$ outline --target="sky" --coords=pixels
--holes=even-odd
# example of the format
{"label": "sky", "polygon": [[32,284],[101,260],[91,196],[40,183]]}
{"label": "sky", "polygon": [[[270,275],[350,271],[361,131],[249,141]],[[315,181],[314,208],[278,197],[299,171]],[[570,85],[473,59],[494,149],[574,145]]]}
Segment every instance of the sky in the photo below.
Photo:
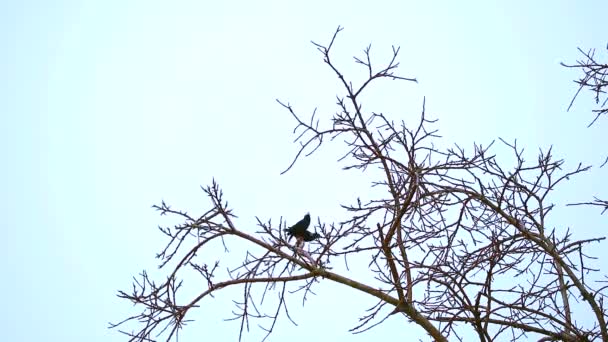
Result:
{"label": "sky", "polygon": [[[598,166],[606,157],[605,119],[588,128],[593,102],[585,92],[567,113],[579,73],[559,66],[560,62],[573,63],[579,56],[576,48],[602,50],[608,41],[605,28],[606,2],[537,1],[490,2],[414,1],[230,1],[21,1],[0,2],[0,151],[4,162],[0,172],[2,227],[1,267],[4,275],[0,287],[5,299],[0,314],[0,335],[8,341],[123,341],[126,337],[106,327],[133,312],[130,304],[115,297],[119,289],[129,290],[132,277],[146,268],[156,274],[156,254],[165,244],[156,226],[171,223],[150,207],[162,200],[200,215],[209,205],[199,187],[218,181],[244,229],[254,229],[255,217],[296,220],[307,210],[326,223],[345,217],[340,205],[369,190],[371,180],[362,174],[339,171],[340,146],[334,144],[299,162],[288,174],[280,175],[297,151],[292,133],[294,120],[274,99],[291,103],[300,113],[310,113],[316,106],[326,119],[336,111],[335,96],[343,90],[310,41],[327,43],[338,26],[344,27],[335,46],[336,59],[345,74],[361,80],[361,71],[352,60],[370,43],[378,62],[389,57],[391,45],[401,46],[401,74],[418,79],[418,84],[387,82],[378,85],[366,99],[373,108],[407,120],[418,116],[425,97],[427,113],[438,119],[444,145],[472,146],[473,140],[485,145],[499,137],[523,145],[532,160],[539,148],[549,148],[571,168],[580,162]],[[347,330],[358,324],[358,315],[374,301],[337,285],[326,283],[304,307],[292,310],[299,326],[282,321],[271,341],[349,340],[422,337],[420,330],[396,316],[369,333],[352,336]],[[564,207],[564,203],[590,200],[594,196],[608,196],[604,180],[607,170],[595,167],[587,174],[571,180],[553,198],[558,205],[553,223],[582,237],[605,236],[605,221],[597,209]],[[230,296],[220,296],[192,315],[194,320],[180,336],[180,341],[207,340],[234,341],[239,325],[221,320],[231,313]],[[590,249],[606,269],[604,245]],[[260,330],[253,330],[245,341],[260,341]]]}

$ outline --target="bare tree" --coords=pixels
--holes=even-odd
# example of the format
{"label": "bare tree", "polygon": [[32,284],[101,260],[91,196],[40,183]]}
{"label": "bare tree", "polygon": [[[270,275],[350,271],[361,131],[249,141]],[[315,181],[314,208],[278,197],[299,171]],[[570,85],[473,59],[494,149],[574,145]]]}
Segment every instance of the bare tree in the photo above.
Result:
{"label": "bare tree", "polygon": [[[597,58],[595,48],[586,52],[579,48],[578,50],[584,58],[577,60],[575,64],[569,65],[562,63],[560,65],[570,68],[579,69],[582,73],[580,79],[574,81],[580,86],[572,99],[568,109],[570,109],[582,89],[589,89],[593,94],[595,102],[599,107],[591,111],[596,115],[587,127],[591,127],[600,117],[608,112],[608,97],[606,94],[606,88],[608,88],[608,64],[599,62]],[[602,214],[608,210],[608,200],[598,198],[594,197],[593,201],[577,203],[571,205],[585,205],[596,206],[602,208]],[[608,163],[608,156],[600,166],[601,168]],[[608,51],[608,44],[605,49]]]}
{"label": "bare tree", "polygon": [[[385,196],[356,198],[342,206],[351,216],[343,222],[318,222],[316,228],[323,235],[310,251],[311,261],[286,241],[283,221],[257,218],[259,232],[247,232],[233,224],[233,214],[216,182],[203,190],[210,200],[210,210],[196,216],[174,209],[164,203],[154,207],[162,213],[182,218],[183,223],[162,229],[169,242],[158,255],[166,275],[158,284],[145,272],[136,278],[131,292],[120,291],[118,296],[136,304],[140,313],[111,326],[119,329],[134,341],[171,340],[197,307],[203,307],[213,294],[228,287],[239,287],[243,290],[241,300],[235,300],[235,319],[240,322],[239,340],[252,321],[257,321],[270,336],[279,319],[290,319],[289,308],[296,290],[305,295],[328,282],[336,282],[363,296],[373,296],[378,303],[362,314],[361,321],[352,331],[362,332],[377,326],[391,315],[404,316],[403,324],[416,324],[425,330],[431,341],[470,340],[475,336],[481,341],[536,339],[540,341],[608,341],[604,303],[606,293],[605,286],[595,281],[595,271],[583,249],[587,244],[602,241],[603,237],[575,241],[569,230],[547,226],[547,220],[555,207],[551,200],[552,192],[563,182],[589,169],[581,165],[570,171],[562,171],[563,161],[554,159],[550,150],[541,152],[533,162],[524,161],[522,149],[515,144],[502,140],[484,146],[476,144],[468,151],[458,146],[445,149],[437,148],[437,122],[428,117],[423,103],[417,124],[411,127],[390,119],[388,115],[362,110],[361,97],[371,85],[384,79],[407,81],[416,80],[397,75],[399,47],[392,47],[392,57],[384,66],[375,67],[369,46],[355,61],[366,70],[367,77],[360,85],[353,85],[332,60],[334,42],[342,29],[338,28],[327,45],[314,43],[327,65],[343,84],[343,94],[337,97],[338,112],[330,118],[317,118],[315,111],[307,120],[288,103],[278,101],[295,119],[299,150],[286,172],[303,156],[312,154],[323,144],[345,144],[345,154],[339,159],[346,169],[379,170],[381,176],[370,185],[385,188]],[[215,243],[226,248],[236,239],[250,246],[245,258],[237,265],[220,265],[220,260],[203,260],[198,255]],[[185,302],[176,299],[185,274],[196,274],[207,285]],[[369,264],[369,273],[346,276],[333,269],[356,257],[366,257]],[[501,163],[493,153],[496,148],[506,149],[516,162],[509,164]],[[131,332],[122,328],[129,321],[137,322],[137,329]]]}

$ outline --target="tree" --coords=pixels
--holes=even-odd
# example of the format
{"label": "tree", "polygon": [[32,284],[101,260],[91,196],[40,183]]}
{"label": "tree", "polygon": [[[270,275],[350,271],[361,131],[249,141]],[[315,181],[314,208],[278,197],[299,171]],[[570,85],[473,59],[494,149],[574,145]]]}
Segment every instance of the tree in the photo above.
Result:
{"label": "tree", "polygon": [[[608,97],[606,94],[606,88],[608,88],[608,63],[602,63],[597,60],[595,54],[595,48],[586,52],[579,48],[578,51],[582,54],[583,59],[577,60],[575,64],[570,65],[561,63],[564,67],[576,69],[582,71],[582,75],[579,79],[574,81],[580,86],[573,97],[568,109],[570,109],[574,103],[581,90],[586,89],[590,90],[594,95],[595,104],[599,107],[591,111],[596,115],[587,127],[590,127],[595,124],[600,117],[608,113]],[[592,202],[576,203],[572,205],[587,205],[596,206],[603,208],[602,215],[608,208],[608,200],[606,200],[595,197]],[[608,163],[608,156],[600,166],[601,168]],[[608,44],[606,48],[608,52]]]}
{"label": "tree", "polygon": [[[367,77],[359,86],[353,85],[332,60],[333,44],[343,28],[339,27],[327,45],[314,43],[327,65],[342,83],[344,94],[337,97],[338,111],[324,127],[314,111],[307,120],[288,103],[277,100],[295,119],[299,150],[286,172],[302,157],[313,153],[324,144],[344,143],[345,153],[340,160],[345,169],[360,169],[371,174],[376,169],[380,176],[371,185],[385,189],[384,196],[357,198],[342,206],[351,218],[337,223],[318,222],[315,228],[322,235],[310,252],[311,260],[288,243],[283,219],[277,224],[257,217],[259,232],[247,232],[233,224],[233,209],[228,206],[220,187],[215,181],[203,190],[211,202],[209,211],[194,216],[163,203],[154,207],[162,214],[178,216],[184,222],[174,227],[160,228],[168,239],[167,246],[158,255],[167,275],[158,285],[145,271],[135,281],[131,292],[120,291],[119,296],[135,304],[142,312],[112,326],[119,327],[129,321],[139,321],[138,331],[122,331],[136,341],[148,341],[164,331],[163,339],[171,340],[197,307],[204,307],[204,301],[223,288],[239,286],[243,289],[243,298],[235,303],[235,318],[240,321],[239,340],[252,320],[261,321],[269,337],[279,318],[289,318],[290,289],[296,289],[306,294],[327,282],[336,282],[355,292],[376,298],[378,303],[362,314],[361,323],[351,330],[361,332],[376,327],[391,315],[399,315],[424,329],[432,340],[439,341],[475,336],[482,342],[502,339],[521,340],[531,335],[542,341],[575,341],[608,340],[604,303],[606,288],[596,284],[584,247],[605,238],[575,240],[569,230],[548,227],[547,220],[554,208],[550,195],[561,183],[590,169],[582,164],[570,171],[562,171],[563,161],[554,159],[550,150],[540,152],[534,162],[525,162],[521,147],[501,139],[486,146],[475,144],[470,152],[458,146],[444,149],[437,148],[437,121],[426,116],[424,100],[417,124],[411,127],[386,115],[362,110],[362,96],[372,85],[385,79],[412,82],[417,80],[397,75],[399,47],[392,47],[392,58],[380,69],[373,64],[369,46],[354,60],[366,70]],[[213,244],[227,245],[234,239],[247,243],[251,247],[243,261],[222,273],[219,260],[201,260],[196,256]],[[199,275],[207,286],[186,302],[176,300],[183,276],[188,271]],[[348,277],[334,270],[354,257],[367,259],[370,273],[365,276]],[[501,161],[493,154],[498,144],[507,149],[516,162],[509,164]],[[269,308],[264,301],[273,292],[279,300]]]}

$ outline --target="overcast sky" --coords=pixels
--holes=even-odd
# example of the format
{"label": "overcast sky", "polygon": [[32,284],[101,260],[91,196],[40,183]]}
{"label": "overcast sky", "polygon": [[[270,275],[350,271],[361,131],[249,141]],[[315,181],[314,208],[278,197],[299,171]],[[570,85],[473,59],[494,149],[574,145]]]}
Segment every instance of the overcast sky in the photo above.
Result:
{"label": "overcast sky", "polygon": [[[392,45],[401,46],[401,74],[418,79],[419,83],[386,82],[373,89],[363,105],[409,121],[419,115],[424,95],[428,114],[438,119],[443,145],[471,146],[473,141],[486,144],[499,137],[525,145],[528,160],[535,160],[538,149],[553,146],[555,157],[567,159],[566,169],[579,163],[599,165],[606,156],[605,120],[590,128],[592,100],[585,92],[570,112],[565,112],[577,86],[571,81],[580,75],[559,65],[580,58],[576,48],[598,48],[605,58],[607,1],[511,1],[501,7],[489,1],[416,2],[412,1],[234,1],[5,1],[0,4],[0,123],[2,236],[0,293],[5,297],[0,314],[2,341],[124,341],[125,337],[107,327],[108,321],[117,321],[132,313],[130,304],[116,298],[117,289],[129,290],[132,276],[147,268],[157,275],[155,255],[165,244],[156,226],[171,223],[150,208],[162,200],[199,215],[209,206],[198,186],[209,184],[213,177],[221,184],[243,230],[254,231],[255,216],[277,220],[282,216],[293,223],[309,210],[314,221],[333,222],[345,216],[339,205],[365,194],[372,179],[361,174],[340,172],[340,145],[333,145],[300,162],[287,175],[280,175],[297,151],[292,135],[293,119],[274,99],[285,100],[305,115],[317,107],[323,119],[335,113],[335,95],[343,93],[340,85],[311,42],[327,43],[339,24],[345,28],[335,44],[336,61],[346,75],[360,81],[362,74],[351,58],[370,43],[378,62],[387,60]],[[397,314],[373,331],[352,337],[348,331],[374,301],[350,289],[324,282],[303,309],[296,304],[291,311],[299,326],[282,319],[271,341],[331,341],[408,340],[423,334]],[[564,203],[589,200],[595,195],[607,197],[606,169],[595,168],[584,176],[573,178],[552,200],[558,205],[552,224],[560,229],[571,227],[580,238],[606,235],[605,219],[595,209],[564,208]],[[180,341],[234,341],[238,333],[238,323],[222,321],[232,312],[230,296],[218,296],[190,315],[195,320],[180,336]],[[607,266],[605,246],[591,249],[605,271]],[[260,330],[255,328],[245,341],[260,341]]]}

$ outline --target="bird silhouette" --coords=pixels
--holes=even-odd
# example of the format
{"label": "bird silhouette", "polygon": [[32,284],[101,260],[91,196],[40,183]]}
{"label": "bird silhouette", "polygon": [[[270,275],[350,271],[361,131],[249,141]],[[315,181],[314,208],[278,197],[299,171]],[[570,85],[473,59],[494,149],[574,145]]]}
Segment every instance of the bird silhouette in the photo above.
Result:
{"label": "bird silhouette", "polygon": [[301,220],[294,225],[284,230],[291,240],[291,237],[296,237],[296,246],[301,244],[304,241],[309,242],[317,239],[321,236],[317,233],[312,233],[306,229],[309,227],[311,221],[309,212]]}

